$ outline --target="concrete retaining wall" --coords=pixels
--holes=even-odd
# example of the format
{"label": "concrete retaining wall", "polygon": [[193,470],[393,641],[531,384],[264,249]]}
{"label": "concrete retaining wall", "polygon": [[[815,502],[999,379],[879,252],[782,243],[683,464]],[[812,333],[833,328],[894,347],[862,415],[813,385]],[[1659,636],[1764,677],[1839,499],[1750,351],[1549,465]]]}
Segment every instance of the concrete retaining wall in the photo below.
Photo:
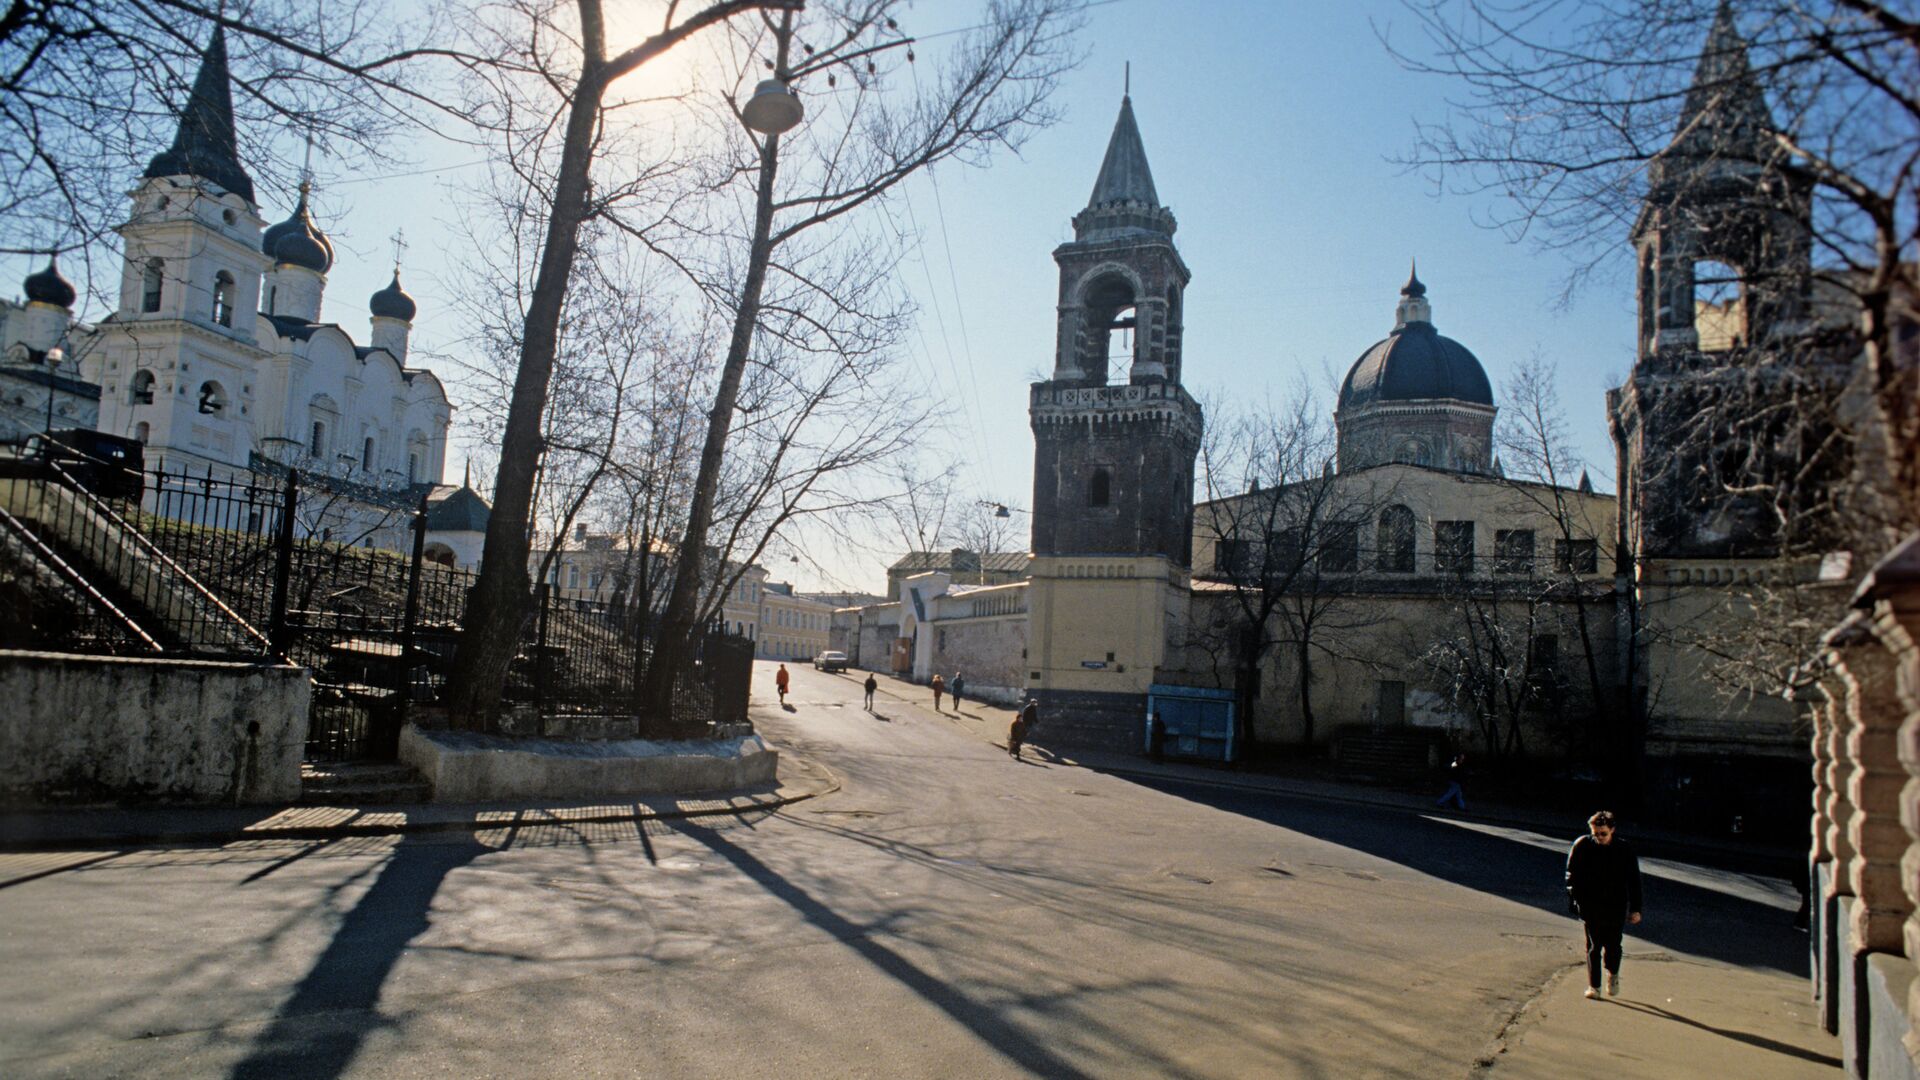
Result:
{"label": "concrete retaining wall", "polygon": [[310,681],[304,668],[236,663],[143,659],[0,651],[0,774],[0,800],[15,806],[130,801],[242,804],[294,802],[301,793],[300,767],[307,735]]}
{"label": "concrete retaining wall", "polygon": [[639,740],[584,742],[526,738],[504,738],[465,732],[427,731],[410,724],[401,731],[399,757],[417,770],[432,784],[435,802],[463,803],[528,798],[587,798],[691,793],[729,790],[773,781],[778,755],[755,734],[736,739],[664,743]]}

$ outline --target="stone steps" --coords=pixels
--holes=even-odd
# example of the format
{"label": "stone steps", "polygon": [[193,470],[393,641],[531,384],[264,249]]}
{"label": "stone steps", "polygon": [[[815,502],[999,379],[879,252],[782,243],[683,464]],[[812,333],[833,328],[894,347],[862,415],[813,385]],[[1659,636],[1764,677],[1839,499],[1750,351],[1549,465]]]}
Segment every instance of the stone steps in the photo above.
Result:
{"label": "stone steps", "polygon": [[300,805],[346,806],[385,805],[428,802],[432,800],[432,787],[409,765],[387,762],[307,762],[302,764],[302,790]]}

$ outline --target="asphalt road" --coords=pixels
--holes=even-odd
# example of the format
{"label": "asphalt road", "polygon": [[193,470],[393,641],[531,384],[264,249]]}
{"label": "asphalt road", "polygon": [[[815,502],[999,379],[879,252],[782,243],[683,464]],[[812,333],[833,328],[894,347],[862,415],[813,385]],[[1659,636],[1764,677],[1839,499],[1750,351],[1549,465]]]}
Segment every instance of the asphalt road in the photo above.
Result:
{"label": "asphalt road", "polygon": [[[771,664],[756,675],[756,715],[772,741],[823,762],[844,780],[841,792],[758,817],[305,843],[256,841],[219,847],[0,856],[0,1074],[26,1076],[1254,1077],[1465,1076],[1521,1007],[1578,957],[1559,882],[1565,840],[1382,809],[1170,782],[1149,784],[1042,761],[1016,763],[967,724],[886,695],[872,714],[861,709],[858,678],[794,667],[790,711],[773,708]],[[1798,973],[1806,940],[1789,926],[1795,898],[1785,883],[1668,863],[1648,867],[1648,919],[1629,943],[1629,966],[1673,957]]]}

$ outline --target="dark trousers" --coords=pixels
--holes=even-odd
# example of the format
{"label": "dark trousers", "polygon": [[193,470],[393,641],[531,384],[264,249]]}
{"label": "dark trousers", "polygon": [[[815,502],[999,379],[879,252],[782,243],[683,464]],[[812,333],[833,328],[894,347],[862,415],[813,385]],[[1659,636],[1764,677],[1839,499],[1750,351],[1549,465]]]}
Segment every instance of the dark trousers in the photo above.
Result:
{"label": "dark trousers", "polygon": [[1586,938],[1586,951],[1589,986],[1597,988],[1601,985],[1601,972],[1603,964],[1607,973],[1618,974],[1621,962],[1623,921],[1599,922],[1583,920]]}

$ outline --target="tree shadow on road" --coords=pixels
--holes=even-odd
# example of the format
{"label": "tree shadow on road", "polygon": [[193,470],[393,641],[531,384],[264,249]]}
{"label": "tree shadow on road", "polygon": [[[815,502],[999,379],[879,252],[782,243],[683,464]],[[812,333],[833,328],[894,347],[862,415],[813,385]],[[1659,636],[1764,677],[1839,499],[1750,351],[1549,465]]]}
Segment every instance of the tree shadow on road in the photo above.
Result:
{"label": "tree shadow on road", "polygon": [[689,822],[681,826],[682,833],[700,841],[805,919],[859,954],[876,968],[964,1026],[1024,1068],[1040,1076],[1089,1079],[1090,1075],[1050,1049],[1045,1043],[1008,1020],[992,1007],[976,1001],[871,937],[872,929],[846,918],[802,887],[710,828]]}
{"label": "tree shadow on road", "polygon": [[[1551,850],[1497,833],[1468,828],[1398,808],[1333,803],[1161,778],[1133,776],[1130,781],[1155,790],[1306,834],[1475,890],[1568,917],[1570,934],[1576,934],[1564,889],[1565,849]],[[1767,967],[1796,975],[1806,974],[1806,935],[1792,927],[1792,912],[1754,900],[1648,872],[1642,853],[1646,920],[1631,929],[1631,936],[1656,945],[1738,965]],[[1581,830],[1571,821],[1566,843]]]}
{"label": "tree shadow on road", "polygon": [[340,1076],[353,1061],[367,1037],[387,1022],[376,1012],[382,988],[411,941],[429,929],[432,902],[449,873],[495,850],[464,834],[456,838],[410,837],[403,839],[368,890],[345,916],[325,949],[230,1076],[236,1080],[268,1080],[272,1078],[326,1078]]}

